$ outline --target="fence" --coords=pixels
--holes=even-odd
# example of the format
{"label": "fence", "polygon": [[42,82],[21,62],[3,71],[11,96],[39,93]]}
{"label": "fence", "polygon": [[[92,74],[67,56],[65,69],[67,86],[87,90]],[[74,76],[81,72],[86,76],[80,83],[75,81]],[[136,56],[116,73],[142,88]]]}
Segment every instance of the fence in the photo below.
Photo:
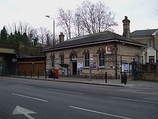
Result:
{"label": "fence", "polygon": [[9,76],[20,77],[32,78],[37,77],[38,78],[42,77],[43,78],[47,78],[49,76],[49,72],[47,71],[42,71],[44,72],[37,71],[37,73],[33,73],[33,71],[30,71],[30,73],[26,72],[27,71],[21,72],[9,72],[2,70],[1,75],[5,76]]}

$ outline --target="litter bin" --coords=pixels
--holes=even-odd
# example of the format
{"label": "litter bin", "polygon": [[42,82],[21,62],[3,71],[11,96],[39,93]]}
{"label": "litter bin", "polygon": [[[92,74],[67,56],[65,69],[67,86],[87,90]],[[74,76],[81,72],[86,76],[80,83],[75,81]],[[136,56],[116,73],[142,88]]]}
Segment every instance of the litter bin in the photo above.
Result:
{"label": "litter bin", "polygon": [[127,77],[126,72],[122,73],[121,74],[121,83],[124,83],[126,86],[127,81]]}
{"label": "litter bin", "polygon": [[55,69],[54,72],[55,78],[59,78],[59,73],[58,69]]}
{"label": "litter bin", "polygon": [[54,76],[54,74],[52,70],[49,70],[49,78],[53,78]]}

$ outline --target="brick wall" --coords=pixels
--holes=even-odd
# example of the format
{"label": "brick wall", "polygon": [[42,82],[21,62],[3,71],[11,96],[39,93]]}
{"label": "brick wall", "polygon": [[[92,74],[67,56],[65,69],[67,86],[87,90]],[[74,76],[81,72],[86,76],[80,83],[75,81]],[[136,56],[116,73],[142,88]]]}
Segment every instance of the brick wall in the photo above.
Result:
{"label": "brick wall", "polygon": [[[92,69],[92,73],[93,77],[95,77],[97,76],[101,78],[105,75],[105,72],[107,72],[109,78],[115,78],[115,74],[116,68],[115,70],[116,62],[117,61],[117,66],[118,77],[119,79],[120,71],[120,58],[121,54],[123,56],[123,60],[127,60],[128,62],[132,62],[134,55],[139,54],[140,52],[140,47],[137,47],[132,45],[122,44],[118,44],[117,47],[117,57],[115,56],[115,52],[113,49],[112,54],[105,55],[105,67],[103,68],[96,68]],[[84,57],[83,53],[86,49],[87,50],[91,53],[93,53],[93,61],[94,61],[98,62],[98,58],[97,51],[101,48],[105,49],[106,46],[110,46],[112,47],[115,45],[111,43],[111,44],[94,45],[85,47],[81,47],[70,49],[61,50],[55,51],[55,68],[58,69],[59,69],[59,73],[61,74],[61,70],[59,65],[60,63],[60,61],[59,56],[61,52],[64,53],[64,63],[69,65],[68,68],[68,74],[71,75],[72,75],[72,66],[70,58],[70,55],[73,50],[76,52],[77,56],[77,62],[84,62]],[[47,70],[50,69],[51,52],[47,52],[46,55],[47,55],[46,64],[46,68]],[[88,76],[90,72],[89,68],[83,68],[82,73]],[[117,58],[117,60],[116,60],[115,58]]]}

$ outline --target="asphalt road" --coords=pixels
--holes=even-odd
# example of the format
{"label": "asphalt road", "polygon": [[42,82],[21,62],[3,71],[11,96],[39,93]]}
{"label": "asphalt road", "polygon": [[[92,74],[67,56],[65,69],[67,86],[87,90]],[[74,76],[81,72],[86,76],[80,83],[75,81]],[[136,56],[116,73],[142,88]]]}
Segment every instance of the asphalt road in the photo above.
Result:
{"label": "asphalt road", "polygon": [[0,119],[158,119],[158,93],[153,93],[146,90],[142,91],[136,91],[128,87],[106,86],[94,85],[75,83],[58,82],[50,81],[45,81],[26,79],[15,78],[5,77],[0,77]]}

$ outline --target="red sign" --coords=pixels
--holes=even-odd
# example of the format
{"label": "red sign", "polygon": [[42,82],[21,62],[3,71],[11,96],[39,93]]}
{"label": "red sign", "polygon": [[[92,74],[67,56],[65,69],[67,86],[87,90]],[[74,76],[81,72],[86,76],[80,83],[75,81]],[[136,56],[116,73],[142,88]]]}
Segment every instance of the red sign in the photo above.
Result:
{"label": "red sign", "polygon": [[106,48],[106,54],[112,54],[112,47],[108,46]]}

